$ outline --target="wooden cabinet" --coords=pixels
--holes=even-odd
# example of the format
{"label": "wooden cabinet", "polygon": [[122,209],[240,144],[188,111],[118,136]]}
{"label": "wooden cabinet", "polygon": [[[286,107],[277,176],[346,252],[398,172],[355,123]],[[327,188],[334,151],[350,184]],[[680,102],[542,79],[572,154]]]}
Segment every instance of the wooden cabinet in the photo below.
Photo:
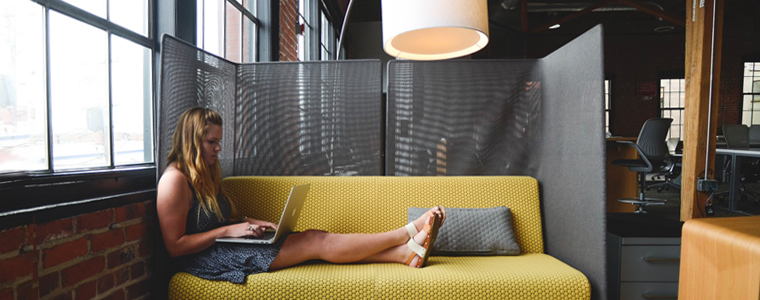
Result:
{"label": "wooden cabinet", "polygon": [[608,217],[607,250],[608,260],[608,299],[612,300],[677,299],[678,291],[680,250],[681,240],[680,236],[681,222],[670,220],[648,214],[622,213],[609,213]]}
{"label": "wooden cabinet", "polygon": [[736,300],[760,299],[760,216],[748,216],[746,217],[714,218],[693,219],[686,222],[683,229],[682,263],[680,269],[681,276],[679,292],[683,299]]}

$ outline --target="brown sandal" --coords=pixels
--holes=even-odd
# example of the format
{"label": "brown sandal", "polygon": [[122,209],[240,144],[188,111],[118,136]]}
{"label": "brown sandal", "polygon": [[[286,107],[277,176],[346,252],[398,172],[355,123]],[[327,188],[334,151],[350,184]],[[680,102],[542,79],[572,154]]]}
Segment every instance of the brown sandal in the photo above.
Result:
{"label": "brown sandal", "polygon": [[[413,239],[414,237],[418,232],[416,226],[414,225],[414,221],[405,225],[405,228],[411,238]],[[440,223],[441,227],[446,218],[446,214],[445,209],[443,206],[438,206],[436,207],[440,208],[442,217],[441,218]],[[422,215],[425,216],[430,216],[435,215],[429,210]]]}
{"label": "brown sandal", "polygon": [[[433,214],[433,224],[426,223],[422,230],[428,233],[422,245],[417,244],[414,240],[414,238],[410,238],[407,244],[412,251],[405,264],[412,267],[421,268],[426,265],[429,257],[439,229],[441,225],[441,218],[437,214]],[[416,265],[412,266],[412,262],[415,256],[419,256],[419,258]]]}

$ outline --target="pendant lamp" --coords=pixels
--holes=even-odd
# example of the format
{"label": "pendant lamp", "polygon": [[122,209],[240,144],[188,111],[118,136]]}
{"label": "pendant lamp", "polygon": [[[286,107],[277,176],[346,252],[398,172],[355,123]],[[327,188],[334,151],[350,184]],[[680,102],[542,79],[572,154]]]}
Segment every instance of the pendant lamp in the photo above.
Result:
{"label": "pendant lamp", "polygon": [[488,33],[488,21],[487,0],[382,0],[382,20],[384,49],[389,55],[400,58],[414,60],[439,60],[459,57],[468,55],[478,51],[487,45],[489,40]]}

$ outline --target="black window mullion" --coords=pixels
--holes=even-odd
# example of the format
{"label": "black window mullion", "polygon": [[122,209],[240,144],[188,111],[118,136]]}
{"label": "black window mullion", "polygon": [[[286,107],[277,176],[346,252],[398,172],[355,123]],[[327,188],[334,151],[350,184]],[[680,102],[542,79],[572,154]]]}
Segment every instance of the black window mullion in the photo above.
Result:
{"label": "black window mullion", "polygon": [[45,74],[46,96],[46,117],[47,139],[47,157],[48,167],[47,172],[53,172],[54,168],[53,155],[53,142],[54,130],[52,126],[52,105],[51,84],[50,47],[50,8],[45,6],[44,9],[44,15],[45,55],[44,59],[45,61]]}
{"label": "black window mullion", "polygon": [[61,0],[32,0],[42,5],[61,13],[62,14],[100,29],[116,34],[143,46],[153,49],[154,45],[153,40],[140,34],[134,32],[93,14]]}
{"label": "black window mullion", "polygon": [[114,145],[115,141],[114,137],[113,114],[113,69],[113,60],[112,41],[113,35],[109,32],[107,32],[108,36],[107,40],[108,46],[107,44],[108,57],[107,65],[108,71],[108,108],[107,106],[108,119],[109,129],[108,127],[109,137],[109,145],[108,145],[110,154],[109,161],[109,165],[112,169],[115,165],[115,149]]}

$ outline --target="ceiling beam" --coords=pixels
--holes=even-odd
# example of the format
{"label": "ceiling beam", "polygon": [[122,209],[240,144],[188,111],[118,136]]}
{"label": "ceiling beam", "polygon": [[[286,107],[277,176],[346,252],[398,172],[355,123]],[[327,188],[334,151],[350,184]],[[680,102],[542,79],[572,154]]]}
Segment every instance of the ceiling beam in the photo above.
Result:
{"label": "ceiling beam", "polygon": [[595,9],[602,7],[617,0],[603,0],[599,2],[586,8],[578,12],[564,17],[537,27],[529,31],[532,35],[549,29],[551,26],[569,21],[584,15],[591,12]]}
{"label": "ceiling beam", "polygon": [[686,26],[684,19],[678,17],[664,11],[656,9],[651,6],[644,3],[638,0],[616,0],[625,5],[635,8],[640,11],[657,17],[672,23],[672,24],[684,27]]}

